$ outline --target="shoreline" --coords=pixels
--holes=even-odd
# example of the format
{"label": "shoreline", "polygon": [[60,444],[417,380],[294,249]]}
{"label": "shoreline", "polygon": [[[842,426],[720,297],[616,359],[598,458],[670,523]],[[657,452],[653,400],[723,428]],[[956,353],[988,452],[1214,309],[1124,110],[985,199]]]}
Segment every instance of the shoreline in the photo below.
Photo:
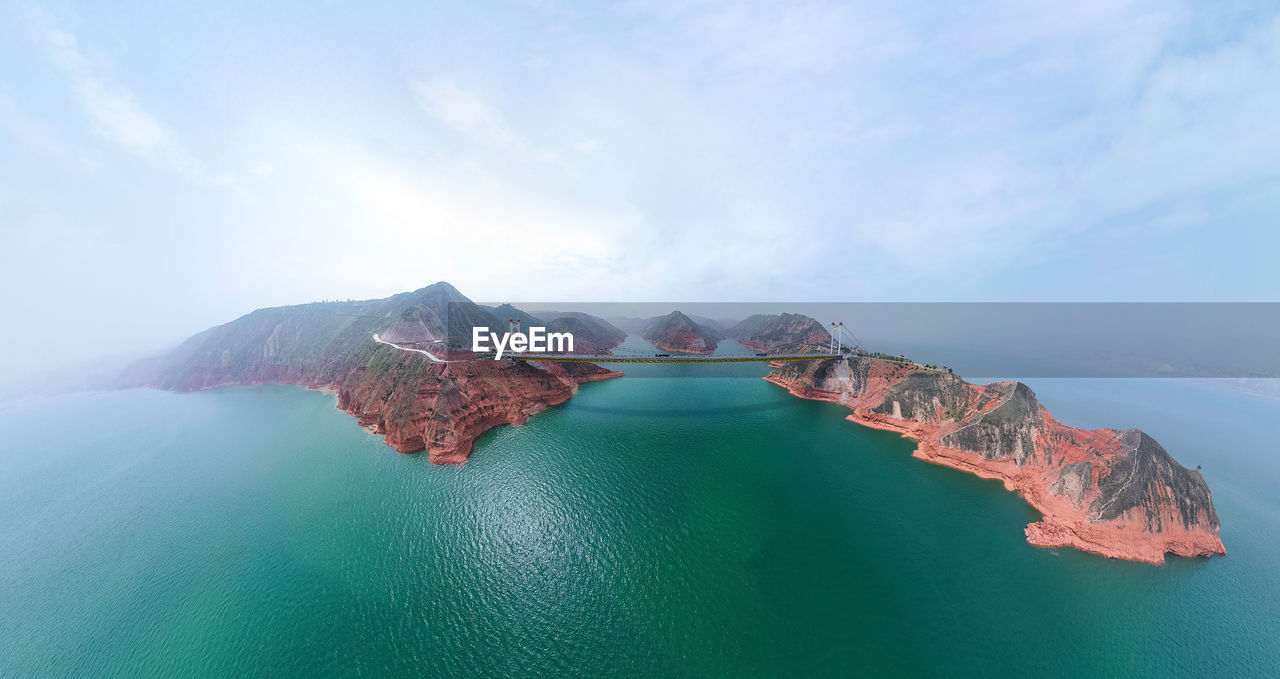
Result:
{"label": "shoreline", "polygon": [[[495,410],[491,404],[482,404],[483,398],[468,402],[466,411],[449,422],[447,444],[434,449],[422,435],[408,434],[403,440],[395,441],[404,432],[392,431],[381,412],[362,412],[347,392],[345,404],[343,388],[335,383],[318,384],[299,381],[251,381],[222,383],[184,390],[142,385],[136,388],[147,388],[176,393],[194,393],[236,387],[257,387],[273,385],[299,387],[334,397],[334,407],[356,420],[357,425],[369,434],[380,437],[383,444],[406,456],[426,452],[432,464],[460,464],[465,462],[474,450],[475,442],[485,433],[500,426],[522,426],[531,417],[576,396],[581,385],[625,376],[624,372],[603,369],[599,372],[581,375],[572,375],[556,369],[555,373],[564,388],[553,392],[540,393],[536,392],[524,393],[525,401],[510,408]],[[419,413],[424,421],[430,418],[432,412]]]}
{"label": "shoreline", "polygon": [[686,354],[700,356],[713,354],[718,347],[719,341],[714,348],[701,351],[697,351],[685,348],[676,348],[662,342],[640,337],[662,351],[681,354]]}
{"label": "shoreline", "polygon": [[[553,406],[562,404],[576,396],[581,385],[622,377],[625,373],[603,369],[591,374],[573,375],[558,368],[550,372],[558,379],[559,388],[550,391],[524,390],[508,393],[508,397],[518,397],[519,401],[504,405],[486,398],[484,389],[468,396],[461,410],[450,414],[451,419],[433,432],[429,423],[435,414],[433,410],[412,413],[411,420],[420,420],[427,429],[418,433],[391,430],[382,411],[364,412],[340,388],[334,391],[338,396],[337,407],[357,419],[358,423],[367,430],[383,437],[383,443],[401,454],[411,455],[425,452],[433,464],[463,464],[474,451],[476,441],[487,432],[500,426],[521,426],[534,416]],[[483,379],[477,383],[484,385]]]}

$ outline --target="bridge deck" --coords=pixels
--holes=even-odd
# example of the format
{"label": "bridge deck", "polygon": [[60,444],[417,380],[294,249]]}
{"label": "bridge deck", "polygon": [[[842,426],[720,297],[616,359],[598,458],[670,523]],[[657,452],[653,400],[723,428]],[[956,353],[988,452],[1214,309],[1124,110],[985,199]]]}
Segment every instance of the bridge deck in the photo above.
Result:
{"label": "bridge deck", "polygon": [[658,363],[667,364],[690,363],[729,363],[820,360],[839,357],[833,354],[787,354],[760,356],[712,356],[690,355],[652,356],[579,355],[561,354],[543,354],[511,354],[503,357],[520,360],[548,362],[617,363]]}

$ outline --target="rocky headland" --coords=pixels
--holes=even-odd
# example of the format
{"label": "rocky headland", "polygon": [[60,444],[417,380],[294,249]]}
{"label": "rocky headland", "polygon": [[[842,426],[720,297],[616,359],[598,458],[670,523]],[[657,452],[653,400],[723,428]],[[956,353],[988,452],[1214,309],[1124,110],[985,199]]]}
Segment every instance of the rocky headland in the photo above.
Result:
{"label": "rocky headland", "polygon": [[[581,384],[623,375],[591,364],[559,364],[509,360],[436,363],[423,354],[375,342],[374,334],[391,343],[427,350],[440,357],[465,359],[472,326],[486,326],[503,333],[507,326],[506,315],[499,319],[493,310],[473,303],[447,283],[441,282],[416,291],[378,300],[319,303],[263,309],[193,336],[168,355],[132,369],[119,386],[142,385],[184,392],[236,385],[291,384],[334,392],[340,407],[402,454],[426,450],[434,463],[460,463],[466,459],[479,435],[496,426],[522,424],[531,416],[571,398]],[[547,325],[571,330],[594,349],[606,351],[623,340],[603,331],[596,335],[588,318],[553,319]]]}

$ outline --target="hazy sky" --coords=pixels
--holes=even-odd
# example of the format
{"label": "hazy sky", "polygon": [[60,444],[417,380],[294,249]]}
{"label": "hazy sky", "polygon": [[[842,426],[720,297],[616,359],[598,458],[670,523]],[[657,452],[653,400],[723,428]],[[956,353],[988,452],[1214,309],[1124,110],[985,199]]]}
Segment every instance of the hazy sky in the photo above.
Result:
{"label": "hazy sky", "polygon": [[0,372],[17,372],[61,357],[156,347],[258,307],[328,298],[380,297],[444,279],[482,300],[1276,300],[1280,275],[1280,6],[1269,2],[1050,2],[699,3],[681,2],[576,3],[218,3],[180,10],[175,3],[0,4],[0,258],[4,327]]}

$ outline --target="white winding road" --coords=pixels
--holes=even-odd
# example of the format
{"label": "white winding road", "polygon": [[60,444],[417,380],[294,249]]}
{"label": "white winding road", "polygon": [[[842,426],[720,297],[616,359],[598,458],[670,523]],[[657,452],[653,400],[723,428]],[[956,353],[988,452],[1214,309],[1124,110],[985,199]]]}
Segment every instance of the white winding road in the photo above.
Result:
{"label": "white winding road", "polygon": [[426,356],[432,361],[436,363],[466,362],[461,360],[452,361],[440,358],[425,350],[402,346],[397,344],[382,340],[376,332],[372,336],[375,342],[381,343],[402,350],[420,353]]}

